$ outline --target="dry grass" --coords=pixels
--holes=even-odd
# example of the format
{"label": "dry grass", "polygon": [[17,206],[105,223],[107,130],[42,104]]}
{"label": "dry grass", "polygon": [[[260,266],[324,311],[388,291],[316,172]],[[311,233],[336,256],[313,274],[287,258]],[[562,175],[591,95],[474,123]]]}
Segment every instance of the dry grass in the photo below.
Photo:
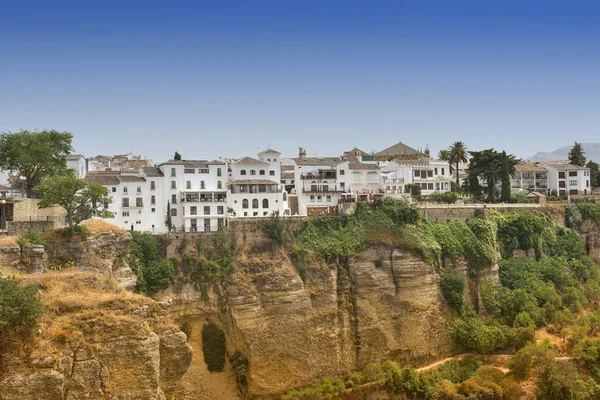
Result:
{"label": "dry grass", "polygon": [[123,229],[104,220],[96,219],[94,220],[89,220],[83,223],[86,227],[88,231],[88,234],[95,236],[104,233],[111,231],[116,234],[122,235],[126,233],[126,230]]}
{"label": "dry grass", "polygon": [[0,239],[0,247],[7,247],[18,244],[17,243],[17,236],[1,236]]}
{"label": "dry grass", "polygon": [[38,325],[39,330],[34,339],[27,347],[32,356],[47,356],[58,357],[66,343],[84,343],[93,344],[109,338],[147,336],[151,329],[157,333],[176,328],[173,323],[162,315],[162,310],[152,299],[117,288],[112,279],[90,272],[84,272],[73,269],[69,269],[64,271],[24,275],[17,278],[20,285],[27,286],[36,285],[40,290],[40,296],[46,310]]}

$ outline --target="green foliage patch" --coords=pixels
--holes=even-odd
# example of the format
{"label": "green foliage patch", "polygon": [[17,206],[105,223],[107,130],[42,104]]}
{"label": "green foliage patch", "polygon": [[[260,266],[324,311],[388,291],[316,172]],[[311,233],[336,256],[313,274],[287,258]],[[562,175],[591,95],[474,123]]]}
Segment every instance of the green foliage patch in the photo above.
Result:
{"label": "green foliage patch", "polygon": [[222,372],[224,368],[226,351],[225,344],[225,333],[213,323],[203,325],[202,334],[202,345],[204,358],[207,368],[210,372]]}
{"label": "green foliage patch", "polygon": [[23,288],[16,284],[13,280],[0,277],[0,349],[13,339],[21,340],[30,336],[36,324],[38,319],[42,314],[44,309],[38,297],[38,289],[34,286]]}

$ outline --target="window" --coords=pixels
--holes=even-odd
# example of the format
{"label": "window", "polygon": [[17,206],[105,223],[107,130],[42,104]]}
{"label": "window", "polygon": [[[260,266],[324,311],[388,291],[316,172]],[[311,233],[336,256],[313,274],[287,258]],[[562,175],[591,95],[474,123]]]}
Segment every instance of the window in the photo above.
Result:
{"label": "window", "polygon": [[250,170],[250,175],[256,175],[256,171],[254,170]]}
{"label": "window", "polygon": [[175,208],[171,208],[171,216],[177,216],[177,209]]}
{"label": "window", "polygon": [[577,175],[577,171],[569,171],[569,177],[576,177]]}
{"label": "window", "polygon": [[190,215],[197,215],[197,206],[191,206],[190,209]]}
{"label": "window", "polygon": [[172,204],[176,204],[177,202],[177,195],[173,194],[171,198],[171,202]]}
{"label": "window", "polygon": [[171,189],[176,189],[176,181],[171,181]]}
{"label": "window", "polygon": [[176,175],[176,168],[171,168],[171,177],[175,177]]}
{"label": "window", "polygon": [[427,177],[433,177],[433,171],[427,171]]}
{"label": "window", "polygon": [[135,222],[137,223],[135,224],[139,224],[143,223],[139,220]]}
{"label": "window", "polygon": [[565,188],[566,186],[566,182],[564,181],[559,181],[559,188]]}
{"label": "window", "polygon": [[129,207],[129,198],[123,198],[122,201],[122,206],[125,207]]}
{"label": "window", "polygon": [[441,168],[441,174],[444,175],[445,175],[445,168]]}
{"label": "window", "polygon": [[259,193],[265,193],[266,191],[266,185],[262,184],[258,185],[259,189]]}
{"label": "window", "polygon": [[156,204],[156,202],[155,195],[152,195],[151,198],[151,204]]}
{"label": "window", "polygon": [[193,168],[186,168],[185,170],[184,168],[184,173],[195,173],[195,169]]}
{"label": "window", "polygon": [[201,168],[203,169],[199,169],[199,173],[201,173],[205,174],[209,173],[209,169],[207,168]]}
{"label": "window", "polygon": [[117,188],[116,187],[112,187],[112,191],[114,194],[117,190]]}
{"label": "window", "polygon": [[345,189],[345,182],[340,182],[340,189],[343,190]]}
{"label": "window", "polygon": [[151,212],[154,213],[155,213],[156,209],[155,208],[151,208]]}
{"label": "window", "polygon": [[274,158],[273,161],[274,162],[278,161]]}
{"label": "window", "polygon": [[191,181],[186,181],[186,189],[191,189]]}
{"label": "window", "polygon": [[422,171],[415,170],[414,172],[414,176],[416,177],[420,177],[420,172]]}
{"label": "window", "polygon": [[200,183],[200,187],[201,189],[205,189],[205,181],[201,181]]}
{"label": "window", "polygon": [[217,214],[222,215],[224,214],[224,207],[222,206],[217,206]]}
{"label": "window", "polygon": [[222,176],[222,170],[221,168],[217,168],[217,176],[220,177]]}
{"label": "window", "polygon": [[258,212],[253,212],[253,216],[256,216],[254,217],[258,216]]}
{"label": "window", "polygon": [[332,195],[328,195],[327,198],[327,202],[331,202],[332,197],[330,196]]}
{"label": "window", "polygon": [[139,215],[143,214],[142,213],[142,210],[138,210],[137,213]]}
{"label": "window", "polygon": [[259,175],[265,175],[265,173],[266,175],[265,170],[260,170],[259,173]]}
{"label": "window", "polygon": [[210,215],[210,206],[204,206],[204,215]]}
{"label": "window", "polygon": [[123,189],[123,193],[128,193],[128,190],[126,186],[124,186]]}
{"label": "window", "polygon": [[577,180],[569,180],[569,185],[572,186],[576,186],[577,184]]}
{"label": "window", "polygon": [[320,202],[322,201],[322,196],[320,195],[317,196],[317,201]]}
{"label": "window", "polygon": [[345,175],[345,170],[340,170],[339,173],[341,175]]}
{"label": "window", "polygon": [[138,207],[142,207],[143,205],[143,198],[138,198],[140,197],[136,198],[136,206]]}
{"label": "window", "polygon": [[264,213],[263,211],[263,216],[267,216],[268,214],[268,213],[266,210]]}
{"label": "window", "polygon": [[137,186],[136,192],[139,193],[141,193],[142,190],[141,186]]}
{"label": "window", "polygon": [[248,199],[243,199],[242,204],[242,208],[245,209],[249,208],[249,204]]}
{"label": "window", "polygon": [[310,201],[313,202],[315,201],[315,196],[313,195],[310,196]]}
{"label": "window", "polygon": [[244,217],[248,216],[248,212],[244,212]]}
{"label": "window", "polygon": [[565,172],[559,172],[558,175],[559,179],[565,179]]}
{"label": "window", "polygon": [[241,170],[240,173],[240,175],[246,175],[246,170]]}
{"label": "window", "polygon": [[217,181],[217,187],[218,189],[222,189],[222,181]]}
{"label": "window", "polygon": [[290,184],[294,185],[295,183],[295,181],[293,180],[291,180]]}
{"label": "window", "polygon": [[429,183],[428,186],[428,190],[433,190],[433,183]]}
{"label": "window", "polygon": [[269,208],[269,203],[268,199],[263,199],[262,203],[262,207],[265,208]]}
{"label": "window", "polygon": [[125,217],[129,217],[129,213],[128,211],[124,211],[123,213],[122,211],[122,216]]}
{"label": "window", "polygon": [[150,188],[151,190],[155,190],[155,181],[151,181],[150,184]]}
{"label": "window", "polygon": [[259,204],[258,199],[253,199],[252,202],[252,208],[255,209],[259,208]]}
{"label": "window", "polygon": [[269,175],[271,176],[275,176],[275,171],[271,171],[273,170],[269,171]]}
{"label": "window", "polygon": [[438,170],[436,167],[434,170],[435,175],[438,175]]}

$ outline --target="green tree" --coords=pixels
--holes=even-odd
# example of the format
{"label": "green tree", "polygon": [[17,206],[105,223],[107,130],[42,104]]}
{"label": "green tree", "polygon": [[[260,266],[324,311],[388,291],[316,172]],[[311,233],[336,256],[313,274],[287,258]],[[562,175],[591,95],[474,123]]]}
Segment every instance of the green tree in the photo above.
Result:
{"label": "green tree", "polygon": [[538,399],[553,400],[577,400],[582,399],[581,393],[585,391],[584,383],[580,379],[576,369],[570,363],[558,363],[554,362],[546,366],[539,378],[537,389],[537,393]]}
{"label": "green tree", "polygon": [[409,183],[404,186],[405,188],[405,193],[412,193],[413,198],[417,198],[420,197],[421,193],[421,187],[419,184],[415,183]]}
{"label": "green tree", "polygon": [[67,132],[59,132],[54,130],[34,131],[21,130],[15,133],[0,133],[0,169],[18,173],[23,182],[24,188],[29,198],[33,193],[33,188],[41,183],[44,178],[54,175],[59,174],[66,169],[66,156],[73,151],[72,143],[72,134]]}
{"label": "green tree", "polygon": [[174,158],[173,159],[177,161],[181,161],[182,159],[182,158],[181,154],[177,151],[175,151],[174,156]]}
{"label": "green tree", "polygon": [[43,307],[37,295],[38,289],[32,286],[25,288],[18,286],[13,280],[0,278],[0,349],[7,344],[12,339],[20,339],[28,337],[31,333],[39,317],[43,312]]}
{"label": "green tree", "polygon": [[575,142],[574,145],[570,151],[568,155],[568,158],[572,164],[584,167],[586,162],[585,153],[581,144],[582,143]]}
{"label": "green tree", "polygon": [[81,179],[77,178],[74,174],[68,173],[62,175],[52,176],[45,179],[36,189],[45,194],[38,204],[39,208],[44,208],[54,206],[62,206],[66,211],[66,221],[70,228],[91,217],[96,216],[103,218],[111,218],[115,215],[106,209],[107,205],[111,200],[108,194],[108,189],[102,186],[88,183]]}
{"label": "green tree", "polygon": [[589,160],[586,165],[590,170],[590,185],[595,188],[599,186],[600,186],[599,179],[600,181],[600,165],[590,160]]}
{"label": "green tree", "polygon": [[171,209],[170,205],[170,201],[168,201],[167,204],[167,210],[165,224],[167,227],[169,232],[171,231],[173,226],[172,224]]}
{"label": "green tree", "polygon": [[503,201],[510,201],[510,177],[514,176],[516,164],[520,161],[513,156],[504,152],[498,152],[493,149],[487,149],[479,152],[470,152],[471,156],[468,180],[474,185],[477,181],[477,187],[480,178],[487,182],[488,190],[488,201],[492,202],[496,200],[495,191],[495,187],[498,182],[502,182],[502,192],[501,197]]}
{"label": "green tree", "polygon": [[151,295],[161,290],[166,289],[173,280],[175,276],[175,271],[172,262],[161,258],[157,248],[156,237],[149,233],[145,233],[132,231],[133,241],[129,247],[128,262],[138,279],[136,290],[145,294]]}
{"label": "green tree", "polygon": [[440,283],[441,290],[444,298],[451,307],[459,312],[462,307],[464,299],[464,291],[466,284],[465,275],[458,271],[454,271],[445,274]]}
{"label": "green tree", "polygon": [[455,165],[456,177],[456,183],[457,187],[460,187],[459,170],[459,163],[466,163],[468,159],[468,151],[466,145],[461,141],[455,141],[449,148],[448,150],[450,154],[449,157],[449,163]]}
{"label": "green tree", "polygon": [[268,220],[264,224],[262,228],[264,235],[278,245],[283,245],[286,239],[287,233],[285,228],[284,219],[280,216],[278,211],[274,211]]}

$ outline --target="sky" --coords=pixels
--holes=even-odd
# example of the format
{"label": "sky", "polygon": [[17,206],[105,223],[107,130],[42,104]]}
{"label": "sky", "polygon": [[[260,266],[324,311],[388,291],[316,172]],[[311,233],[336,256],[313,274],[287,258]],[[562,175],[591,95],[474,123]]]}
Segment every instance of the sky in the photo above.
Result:
{"label": "sky", "polygon": [[600,142],[600,6],[590,2],[564,1],[338,1],[95,1],[0,1],[0,132],[52,129],[73,133],[75,150],[83,155],[136,153],[158,162],[171,158],[176,149],[186,159],[252,156],[269,147],[294,157],[302,146],[310,156],[336,156],[356,146],[366,151],[381,150],[400,141],[414,148],[429,147],[434,154],[460,139],[473,151],[494,147],[524,157],[577,142]]}

